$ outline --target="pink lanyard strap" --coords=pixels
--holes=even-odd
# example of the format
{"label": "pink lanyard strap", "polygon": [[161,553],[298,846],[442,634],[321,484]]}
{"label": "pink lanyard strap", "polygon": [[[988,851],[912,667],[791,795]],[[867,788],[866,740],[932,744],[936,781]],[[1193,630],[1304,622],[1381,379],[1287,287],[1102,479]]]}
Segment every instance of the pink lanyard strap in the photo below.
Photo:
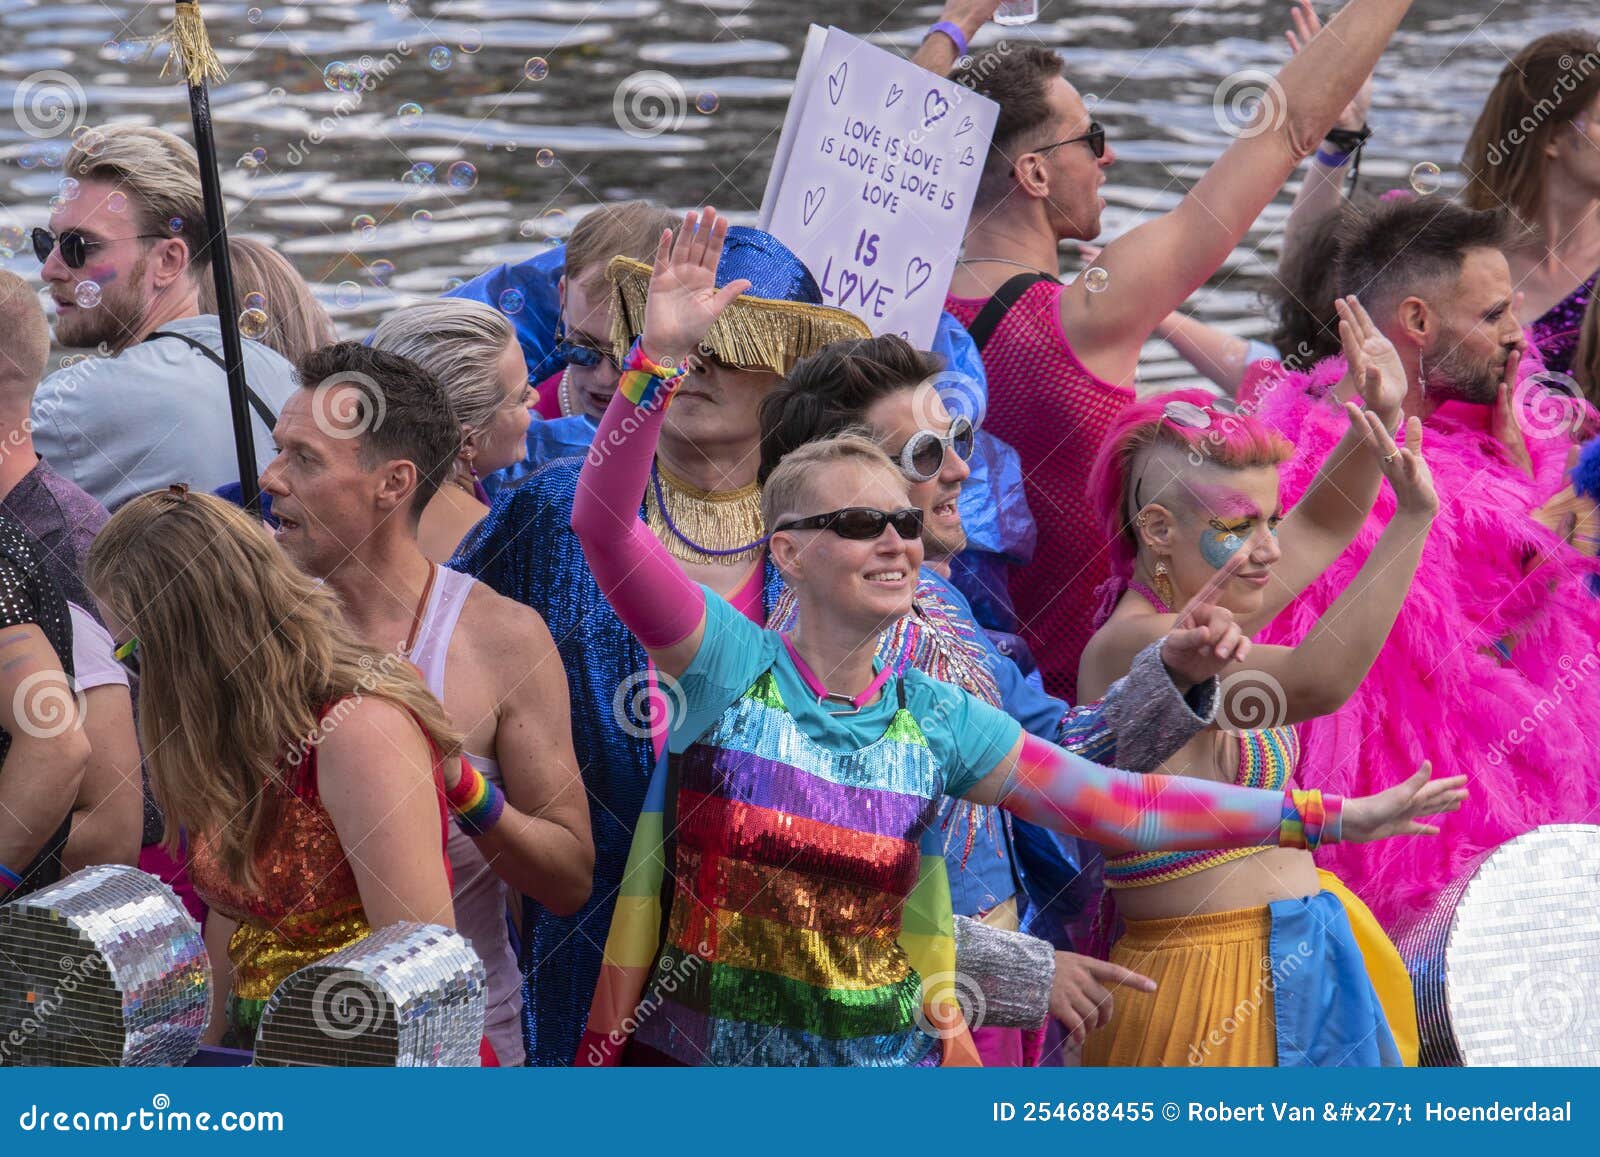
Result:
{"label": "pink lanyard strap", "polygon": [[820,704],[830,700],[847,704],[857,712],[874,698],[894,673],[895,665],[885,664],[866,688],[858,695],[853,698],[830,692],[822,682],[813,672],[795,648],[788,634],[781,634],[781,638],[788,654],[796,669]]}

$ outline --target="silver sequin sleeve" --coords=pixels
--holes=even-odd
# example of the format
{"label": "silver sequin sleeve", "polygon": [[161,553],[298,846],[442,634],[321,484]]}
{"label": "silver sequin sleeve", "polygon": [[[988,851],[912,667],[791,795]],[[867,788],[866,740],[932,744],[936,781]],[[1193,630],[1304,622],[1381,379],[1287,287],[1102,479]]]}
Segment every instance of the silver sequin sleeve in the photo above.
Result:
{"label": "silver sequin sleeve", "polygon": [[965,916],[955,916],[956,965],[959,978],[957,993],[971,1027],[1015,1028],[1029,1030],[1040,1028],[1048,1014],[1050,993],[1055,973],[1055,950],[1050,943],[1024,934],[997,929]]}
{"label": "silver sequin sleeve", "polygon": [[1164,639],[1150,644],[1137,655],[1128,674],[1111,685],[1102,700],[1102,714],[1116,737],[1115,762],[1118,767],[1137,772],[1150,772],[1215,720],[1217,679],[1213,678],[1192,688],[1186,695],[1178,691],[1160,656]]}

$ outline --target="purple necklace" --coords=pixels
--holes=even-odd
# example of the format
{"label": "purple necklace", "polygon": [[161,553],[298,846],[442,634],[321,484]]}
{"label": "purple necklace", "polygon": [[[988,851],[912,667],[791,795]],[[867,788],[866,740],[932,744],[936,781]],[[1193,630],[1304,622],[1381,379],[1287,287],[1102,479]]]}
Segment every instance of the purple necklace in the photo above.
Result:
{"label": "purple necklace", "polygon": [[651,463],[651,479],[657,506],[664,523],[671,533],[682,542],[694,550],[709,557],[727,557],[742,554],[764,545],[769,541],[771,535],[763,535],[750,543],[740,546],[724,549],[716,549],[704,547],[684,533],[674,522],[668,509],[657,464]]}

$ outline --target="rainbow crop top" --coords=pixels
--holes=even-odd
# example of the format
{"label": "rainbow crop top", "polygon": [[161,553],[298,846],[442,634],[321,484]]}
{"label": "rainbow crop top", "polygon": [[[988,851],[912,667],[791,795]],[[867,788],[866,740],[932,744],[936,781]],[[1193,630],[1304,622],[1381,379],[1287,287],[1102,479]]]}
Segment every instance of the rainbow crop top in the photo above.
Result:
{"label": "rainbow crop top", "polygon": [[[1270,849],[1265,846],[1246,849],[1134,853],[1106,858],[1104,870],[1106,887],[1131,888],[1167,882]],[[1292,726],[1245,732],[1239,736],[1239,769],[1235,782],[1238,786],[1282,790],[1294,772],[1300,755],[1299,739]]]}

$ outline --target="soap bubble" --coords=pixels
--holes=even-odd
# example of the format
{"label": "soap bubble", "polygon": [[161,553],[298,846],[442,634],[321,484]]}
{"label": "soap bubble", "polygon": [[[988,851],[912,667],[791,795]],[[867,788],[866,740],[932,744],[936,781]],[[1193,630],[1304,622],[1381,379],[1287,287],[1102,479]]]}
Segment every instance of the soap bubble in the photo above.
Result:
{"label": "soap bubble", "polygon": [[699,93],[695,101],[695,108],[699,113],[707,115],[715,113],[718,109],[720,104],[718,96],[714,92],[707,90]]}
{"label": "soap bubble", "polygon": [[269,154],[266,148],[258,146],[252,149],[250,155],[255,159],[258,164],[265,164],[268,158]]}
{"label": "soap bubble", "polygon": [[121,213],[126,211],[128,203],[127,195],[120,191],[113,191],[106,197],[106,206],[112,213]]}
{"label": "soap bubble", "polygon": [[255,172],[259,167],[259,163],[252,154],[247,153],[240,156],[236,163],[236,168],[248,172]]}
{"label": "soap bubble", "polygon": [[432,229],[433,217],[430,211],[426,209],[417,209],[411,216],[412,225],[415,230],[425,233]]}
{"label": "soap bubble", "polygon": [[241,336],[253,340],[261,340],[266,336],[270,328],[269,315],[261,308],[246,308],[240,314],[238,320],[239,331]]}
{"label": "soap bubble", "polygon": [[530,218],[522,221],[519,226],[519,234],[524,238],[531,239],[542,235],[542,228],[538,220]]}
{"label": "soap bubble", "polygon": [[521,290],[511,288],[503,291],[498,298],[498,305],[501,311],[508,315],[515,315],[523,310],[525,303],[525,296]]}
{"label": "soap bubble", "polygon": [[56,214],[65,209],[68,203],[68,199],[64,196],[58,194],[50,199],[47,207],[52,215]]}
{"label": "soap bubble", "polygon": [[455,189],[464,191],[472,189],[478,181],[478,173],[475,166],[466,161],[458,161],[449,166],[447,173],[447,181]]}
{"label": "soap bubble", "polygon": [[572,223],[568,215],[562,209],[550,209],[540,217],[540,228],[545,236],[552,239],[563,239],[571,233]]}
{"label": "soap bubble", "polygon": [[1110,274],[1105,268],[1098,266],[1092,266],[1083,271],[1082,278],[1085,289],[1091,293],[1101,293],[1109,286]]}
{"label": "soap bubble", "polygon": [[430,49],[427,55],[427,63],[429,68],[437,72],[442,72],[449,69],[453,60],[453,53],[449,47],[442,45],[437,45]]}
{"label": "soap bubble", "polygon": [[253,310],[265,311],[268,300],[265,294],[259,291],[254,291],[247,294],[243,300],[243,306],[246,311]]}
{"label": "soap bubble", "polygon": [[458,43],[460,50],[466,54],[475,54],[483,48],[484,40],[482,32],[475,28],[470,28],[463,32]]}
{"label": "soap bubble", "polygon": [[174,217],[168,219],[167,226],[169,231],[175,234],[181,233],[184,227],[184,220],[180,217]]}
{"label": "soap bubble", "polygon": [[363,213],[357,215],[352,219],[351,226],[353,231],[364,240],[369,239],[377,233],[377,221],[371,214]]}
{"label": "soap bubble", "polygon": [[396,268],[393,261],[386,259],[378,259],[368,263],[365,270],[366,276],[376,286],[383,286],[393,274]]}
{"label": "soap bubble", "polygon": [[552,166],[555,161],[555,153],[550,149],[546,148],[542,148],[535,154],[535,161],[538,166],[547,168]]}
{"label": "soap bubble", "polygon": [[549,72],[549,65],[547,59],[536,56],[530,58],[525,62],[523,74],[526,79],[533,81],[540,81],[546,78]]}
{"label": "soap bubble", "polygon": [[106,143],[104,136],[98,129],[85,125],[80,125],[73,131],[71,139],[73,147],[85,157],[90,158],[96,157],[104,150]]}
{"label": "soap bubble", "polygon": [[407,102],[399,106],[397,114],[400,124],[404,127],[414,127],[420,120],[424,111],[420,104],[413,102]]}
{"label": "soap bubble", "polygon": [[336,60],[328,64],[323,71],[323,83],[329,91],[350,92],[359,88],[363,79],[361,71],[356,65],[340,60]]}
{"label": "soap bubble", "polygon": [[78,306],[87,309],[94,308],[100,304],[102,297],[102,288],[99,283],[92,280],[86,280],[78,283],[74,291],[74,299]]}
{"label": "soap bubble", "polygon": [[256,7],[252,7],[247,10],[246,17],[247,21],[251,24],[256,24],[260,23],[263,17],[263,13],[261,9]]}
{"label": "soap bubble", "polygon": [[449,293],[463,286],[465,282],[463,278],[456,276],[452,276],[446,280],[440,292]]}
{"label": "soap bubble", "polygon": [[359,283],[352,280],[344,280],[337,285],[335,295],[335,302],[341,309],[352,309],[360,304],[364,296],[363,290]]}
{"label": "soap bubble", "polygon": [[27,236],[24,230],[19,226],[0,226],[0,258],[10,258],[23,249]]}
{"label": "soap bubble", "polygon": [[75,178],[67,177],[61,180],[58,189],[59,195],[64,199],[69,201],[75,199],[80,193],[80,183]]}
{"label": "soap bubble", "polygon": [[1437,192],[1443,184],[1440,166],[1432,162],[1425,161],[1415,165],[1411,171],[1409,180],[1413,190],[1420,195],[1427,195]]}
{"label": "soap bubble", "polygon": [[37,166],[39,162],[39,157],[35,154],[30,152],[26,152],[18,157],[18,165],[25,170],[31,170]]}
{"label": "soap bubble", "polygon": [[411,185],[424,185],[433,183],[436,177],[435,166],[428,162],[420,161],[413,164],[402,178],[402,182]]}

